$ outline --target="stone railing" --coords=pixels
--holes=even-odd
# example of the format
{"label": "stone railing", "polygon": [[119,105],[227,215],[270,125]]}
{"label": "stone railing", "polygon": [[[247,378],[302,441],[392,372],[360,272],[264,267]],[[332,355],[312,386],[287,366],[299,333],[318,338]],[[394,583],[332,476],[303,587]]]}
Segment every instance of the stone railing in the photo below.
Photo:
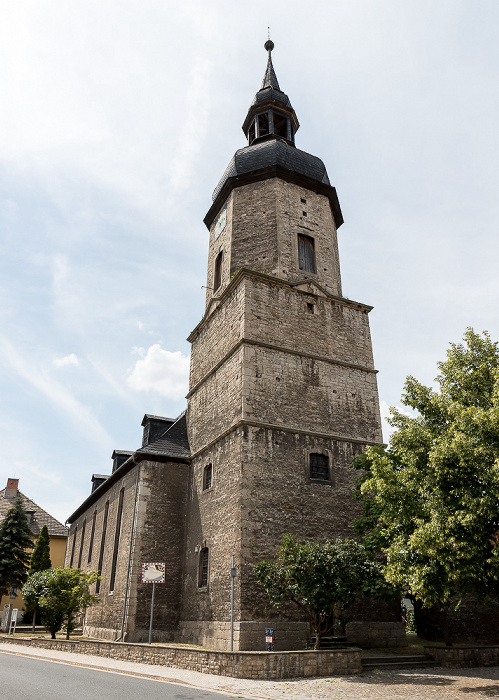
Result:
{"label": "stone railing", "polygon": [[499,666],[499,645],[493,646],[473,646],[454,646],[450,647],[436,646],[424,646],[425,653],[430,655],[444,667],[459,668],[472,667]]}
{"label": "stone railing", "polygon": [[1,641],[10,643],[104,657],[126,661],[177,667],[211,674],[241,678],[268,680],[318,676],[348,675],[362,672],[361,650],[357,648],[272,652],[235,652],[192,648],[157,644],[149,645],[86,639],[70,640],[29,637],[13,637],[1,636]]}

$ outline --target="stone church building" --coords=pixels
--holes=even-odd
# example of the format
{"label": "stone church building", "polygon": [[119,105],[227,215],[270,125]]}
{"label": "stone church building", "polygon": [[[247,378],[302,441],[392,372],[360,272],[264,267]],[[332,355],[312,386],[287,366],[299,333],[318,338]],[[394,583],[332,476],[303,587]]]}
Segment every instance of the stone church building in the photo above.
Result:
{"label": "stone church building", "polygon": [[[141,583],[141,563],[166,562],[166,582],[156,586],[153,640],[201,644],[226,650],[230,644],[231,556],[236,557],[234,649],[264,649],[264,627],[275,627],[276,649],[304,648],[309,636],[309,625],[294,607],[275,611],[252,573],[255,563],[276,553],[282,533],[293,532],[302,540],[352,535],[351,522],[356,509],[352,494],[354,475],[348,464],[365,446],[382,444],[380,413],[369,326],[370,306],[343,297],[336,231],[344,223],[338,199],[322,160],[296,148],[295,137],[300,123],[288,97],[280,88],[271,60],[272,42],[267,41],[268,61],[264,78],[242,125],[248,144],[236,152],[215,189],[212,204],[204,220],[210,234],[205,312],[189,338],[192,348],[187,411],[175,419],[145,415],[142,446],[134,452],[114,451],[112,475],[94,475],[92,493],[68,520],[71,525],[65,565],[100,570],[104,578],[97,588],[101,602],[86,613],[85,635],[131,641],[148,640],[151,584]],[[357,628],[375,630],[376,644],[405,632],[396,612],[375,604],[366,612],[357,614]],[[355,621],[348,635],[355,641]]]}

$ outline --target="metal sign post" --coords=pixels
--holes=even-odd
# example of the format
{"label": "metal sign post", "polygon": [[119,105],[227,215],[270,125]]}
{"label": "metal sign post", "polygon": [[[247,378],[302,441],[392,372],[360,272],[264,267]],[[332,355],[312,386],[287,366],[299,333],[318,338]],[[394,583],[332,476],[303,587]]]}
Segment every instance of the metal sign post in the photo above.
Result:
{"label": "metal sign post", "polygon": [[9,636],[14,636],[15,632],[16,625],[17,619],[18,609],[13,609],[8,633]]}
{"label": "metal sign post", "polygon": [[275,637],[274,636],[274,629],[272,628],[265,628],[265,635],[266,651],[274,651],[275,647],[274,642]]}
{"label": "metal sign post", "polygon": [[142,563],[142,583],[152,583],[153,585],[152,591],[149,636],[149,644],[151,644],[152,637],[153,615],[154,608],[155,588],[156,583],[165,583],[165,563],[153,562],[155,563]]}
{"label": "metal sign post", "polygon": [[237,570],[235,566],[235,558],[233,554],[232,556],[231,569],[230,573],[231,577],[231,629],[230,648],[233,652],[234,624],[234,586],[235,578],[237,575]]}

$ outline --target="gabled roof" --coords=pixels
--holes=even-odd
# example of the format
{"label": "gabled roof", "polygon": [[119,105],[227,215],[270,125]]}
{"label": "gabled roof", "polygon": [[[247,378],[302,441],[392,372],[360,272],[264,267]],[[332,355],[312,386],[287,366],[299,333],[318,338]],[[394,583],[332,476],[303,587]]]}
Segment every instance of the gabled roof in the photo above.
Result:
{"label": "gabled roof", "polygon": [[[61,523],[25,495],[19,490],[17,495],[21,497],[25,510],[34,512],[30,525],[33,535],[38,536],[43,526],[47,525],[50,537],[68,537],[68,529]],[[6,488],[0,491],[0,520],[4,518],[12,506],[14,499],[5,497]]]}

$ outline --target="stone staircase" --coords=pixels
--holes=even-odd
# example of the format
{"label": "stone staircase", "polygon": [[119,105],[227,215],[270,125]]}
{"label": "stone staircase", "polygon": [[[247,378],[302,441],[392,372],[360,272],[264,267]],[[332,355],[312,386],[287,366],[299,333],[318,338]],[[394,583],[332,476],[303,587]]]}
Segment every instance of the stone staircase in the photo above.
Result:
{"label": "stone staircase", "polygon": [[[321,639],[321,650],[341,648],[350,647],[354,647],[359,646],[355,643],[351,642],[347,642],[347,638],[343,636],[324,635]],[[312,636],[311,641],[306,648],[313,649],[315,644],[315,636]]]}
{"label": "stone staircase", "polygon": [[439,663],[434,660],[430,655],[420,654],[407,655],[393,654],[375,656],[362,653],[362,662],[363,670],[367,671],[376,669],[380,670],[413,669],[438,667]]}

